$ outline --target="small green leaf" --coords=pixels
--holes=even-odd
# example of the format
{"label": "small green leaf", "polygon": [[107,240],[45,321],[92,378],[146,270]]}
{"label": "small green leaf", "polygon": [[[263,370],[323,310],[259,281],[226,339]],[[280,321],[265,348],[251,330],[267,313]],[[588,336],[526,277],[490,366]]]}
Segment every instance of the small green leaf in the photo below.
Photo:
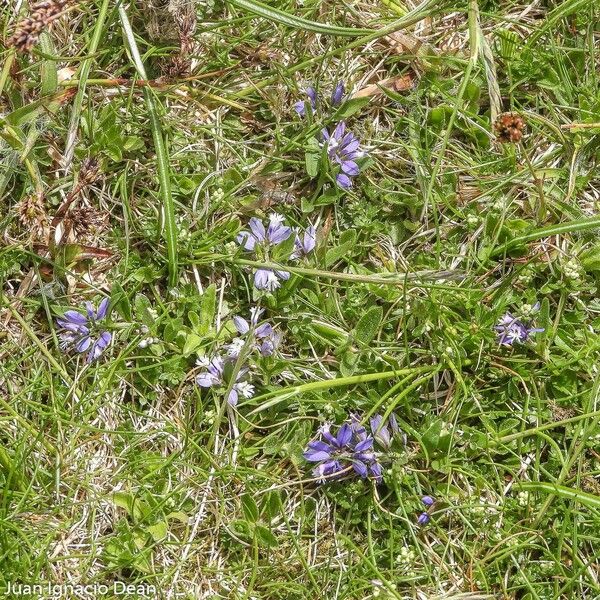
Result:
{"label": "small green leaf", "polygon": [[278,546],[278,542],[276,537],[274,535],[268,528],[263,525],[256,524],[255,529],[255,534],[259,543],[263,546],[272,548]]}
{"label": "small green leaf", "polygon": [[374,339],[378,332],[383,318],[383,308],[379,306],[374,306],[367,311],[360,319],[356,327],[355,336],[358,341],[365,345],[367,345]]}
{"label": "small green leaf", "polygon": [[369,97],[361,97],[352,99],[344,103],[336,112],[333,118],[334,121],[336,121],[347,118],[353,115],[359,111],[368,104],[371,98]]}
{"label": "small green leaf", "polygon": [[125,510],[130,517],[135,521],[140,521],[149,511],[148,505],[140,500],[135,498],[130,492],[118,491],[113,494],[113,501],[116,506]]}
{"label": "small green leaf", "polygon": [[191,331],[186,337],[182,352],[184,356],[188,356],[195,352],[198,347],[202,344],[203,338],[196,334]]}
{"label": "small green leaf", "polygon": [[349,253],[356,243],[356,234],[354,230],[344,232],[340,238],[341,243],[339,245],[335,246],[327,251],[325,257],[325,267],[327,268],[331,266]]}
{"label": "small green leaf", "polygon": [[111,293],[111,304],[124,319],[130,322],[133,320],[132,309],[130,301],[122,286],[117,282],[113,282]]}
{"label": "small green leaf", "polygon": [[242,510],[246,519],[250,522],[256,522],[259,517],[259,511],[256,503],[252,497],[248,494],[241,495]]}
{"label": "small green leaf", "polygon": [[125,510],[131,515],[133,508],[133,496],[127,492],[118,491],[113,494],[113,502],[116,506]]}
{"label": "small green leaf", "polygon": [[196,330],[200,336],[206,336],[212,327],[214,320],[216,305],[216,288],[215,284],[212,284],[206,288],[201,298],[200,313],[200,320]]}
{"label": "small green leaf", "polygon": [[266,520],[270,521],[280,515],[283,509],[280,494],[278,490],[272,490],[272,491],[264,495],[261,505],[261,512],[263,513]]}
{"label": "small green leaf", "polygon": [[168,527],[166,521],[160,521],[155,524],[147,527],[146,530],[152,537],[154,541],[158,542],[166,538],[168,533]]}
{"label": "small green leaf", "polygon": [[600,244],[595,244],[595,245],[581,253],[579,257],[582,267],[587,271],[591,272],[595,272],[600,271]]}
{"label": "small green leaf", "polygon": [[135,314],[140,321],[152,331],[155,331],[156,322],[156,318],[150,302],[144,294],[140,293],[135,296],[134,302]]}
{"label": "small green leaf", "polygon": [[319,172],[319,167],[321,152],[317,139],[313,137],[308,140],[305,155],[305,162],[307,173],[309,176],[313,178],[317,176]]}

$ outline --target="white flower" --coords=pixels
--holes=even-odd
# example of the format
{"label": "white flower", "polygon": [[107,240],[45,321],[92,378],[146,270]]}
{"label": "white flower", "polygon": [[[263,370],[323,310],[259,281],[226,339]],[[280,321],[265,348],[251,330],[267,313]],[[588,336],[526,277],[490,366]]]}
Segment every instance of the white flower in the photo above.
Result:
{"label": "white flower", "polygon": [[284,222],[285,218],[284,216],[276,213],[271,213],[273,214],[269,215],[269,220],[270,224],[274,226],[282,224]]}
{"label": "white flower", "polygon": [[255,390],[254,386],[247,382],[241,382],[237,384],[236,383],[235,387],[238,392],[239,393],[246,398],[252,398],[254,394]]}
{"label": "white flower", "polygon": [[280,287],[280,282],[279,280],[273,271],[268,271],[267,280],[265,287],[270,291],[272,292]]}
{"label": "white flower", "polygon": [[200,367],[206,368],[208,367],[210,363],[210,359],[206,356],[200,356],[202,357],[198,357],[196,361],[196,365]]}
{"label": "white flower", "polygon": [[227,347],[227,352],[229,356],[234,357],[238,357],[241,352],[243,348],[245,343],[242,338],[235,338]]}

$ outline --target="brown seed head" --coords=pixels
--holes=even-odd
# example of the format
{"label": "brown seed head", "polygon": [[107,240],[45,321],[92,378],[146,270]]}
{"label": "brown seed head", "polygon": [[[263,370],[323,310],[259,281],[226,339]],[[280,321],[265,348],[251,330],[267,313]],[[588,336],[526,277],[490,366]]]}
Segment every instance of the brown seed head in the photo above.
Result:
{"label": "brown seed head", "polygon": [[93,242],[95,237],[101,234],[108,227],[108,214],[91,207],[81,207],[74,210],[70,216],[71,224],[76,235],[76,239],[81,242]]}
{"label": "brown seed head", "polygon": [[507,113],[499,115],[494,124],[494,131],[498,140],[502,143],[518,143],[522,138],[526,125],[523,117],[515,113]]}
{"label": "brown seed head", "polygon": [[14,47],[19,51],[29,53],[37,42],[41,33],[50,26],[52,22],[60,17],[65,9],[72,0],[42,0],[33,5],[29,16],[18,22],[13,33],[7,44]]}
{"label": "brown seed head", "polygon": [[43,235],[48,226],[48,216],[44,206],[43,194],[32,194],[21,199],[15,207],[18,215],[19,220],[24,227],[31,232],[34,237],[43,239]]}
{"label": "brown seed head", "polygon": [[81,167],[79,173],[79,177],[78,181],[80,185],[88,185],[92,183],[98,179],[99,173],[99,165],[98,160],[94,157],[88,157],[82,161]]}

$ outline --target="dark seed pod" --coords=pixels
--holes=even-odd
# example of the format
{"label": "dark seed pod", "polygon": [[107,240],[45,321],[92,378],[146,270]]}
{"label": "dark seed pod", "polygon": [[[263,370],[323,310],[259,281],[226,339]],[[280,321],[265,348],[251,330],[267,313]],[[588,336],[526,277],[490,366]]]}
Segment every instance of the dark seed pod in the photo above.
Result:
{"label": "dark seed pod", "polygon": [[501,143],[518,143],[522,138],[526,125],[523,117],[515,113],[506,113],[499,115],[494,124],[494,132]]}

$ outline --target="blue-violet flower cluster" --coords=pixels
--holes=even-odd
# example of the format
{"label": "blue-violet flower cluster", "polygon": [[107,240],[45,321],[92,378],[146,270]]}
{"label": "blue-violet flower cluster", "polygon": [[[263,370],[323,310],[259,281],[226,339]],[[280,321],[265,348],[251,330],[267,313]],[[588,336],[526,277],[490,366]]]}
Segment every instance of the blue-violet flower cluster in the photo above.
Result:
{"label": "blue-violet flower cluster", "polygon": [[427,510],[419,515],[417,522],[418,525],[423,526],[429,523],[431,518],[429,512],[431,508],[435,503],[435,499],[428,495],[421,497],[422,503],[426,506]]}
{"label": "blue-violet flower cluster", "polygon": [[320,427],[317,439],[310,441],[304,455],[305,460],[314,463],[318,463],[313,470],[313,476],[321,482],[341,477],[353,473],[363,478],[370,476],[377,482],[382,481],[382,470],[378,454],[374,448],[374,442],[380,444],[384,450],[390,450],[393,435],[399,431],[395,417],[385,424],[381,416],[377,415],[371,419],[372,436],[368,434],[357,418],[353,417],[339,427],[335,436],[331,430],[331,424],[327,423]]}
{"label": "blue-violet flower cluster", "polygon": [[[301,100],[295,103],[294,106],[295,111],[302,117],[306,115],[307,107],[311,107],[312,111],[316,111],[319,101],[318,95],[316,89],[312,86],[308,86],[305,90],[308,100]],[[331,95],[330,102],[331,106],[335,107],[342,103],[345,93],[345,88],[344,83],[339,81]]]}
{"label": "blue-violet flower cluster", "polygon": [[[216,356],[210,360],[202,359],[198,360],[199,365],[205,367],[206,370],[197,375],[196,382],[199,386],[206,388],[227,388],[234,374],[236,359],[232,357],[223,357]],[[236,406],[238,402],[240,395],[246,398],[251,398],[254,394],[254,386],[245,380],[249,369],[246,367],[241,367],[235,375],[235,380],[232,385],[227,398],[229,405]]]}
{"label": "blue-violet flower cluster", "polygon": [[[264,310],[257,307],[252,307],[251,312],[250,322],[239,316],[233,316],[234,325],[241,336],[251,335],[250,350],[256,350],[264,357],[272,356],[274,354],[281,342],[282,334],[274,329],[272,325],[266,322],[258,324],[259,319]],[[246,343],[245,337],[236,337],[228,346],[228,356],[232,357],[237,359]]]}
{"label": "blue-violet flower cluster", "polygon": [[340,121],[330,135],[328,130],[324,128],[321,132],[329,161],[332,166],[340,169],[340,171],[336,176],[336,180],[339,186],[345,189],[349,189],[352,185],[352,178],[359,174],[360,169],[356,160],[365,156],[365,152],[361,149],[359,141],[353,133],[346,130],[346,122]]}
{"label": "blue-violet flower cluster", "polygon": [[[254,253],[257,259],[267,262],[271,260],[275,248],[295,233],[294,249],[289,258],[296,259],[306,255],[314,249],[316,241],[316,231],[314,227],[309,227],[301,238],[299,231],[294,231],[288,226],[284,224],[284,217],[277,214],[271,214],[266,228],[260,219],[254,217],[249,220],[249,231],[245,230],[238,234],[237,241],[246,251]],[[254,275],[254,284],[257,289],[272,292],[281,286],[281,281],[289,280],[290,275],[289,271],[258,268]]]}
{"label": "blue-violet flower cluster", "polygon": [[[259,323],[260,318],[265,310],[254,306],[250,311],[250,321],[238,316],[233,317],[234,325],[240,336],[235,338],[225,347],[227,351],[225,356],[215,356],[211,360],[204,358],[200,359],[196,362],[205,369],[196,376],[196,383],[203,388],[220,388],[225,390],[229,389],[227,400],[231,406],[236,406],[240,397],[249,398],[253,397],[255,389],[253,385],[248,381],[249,367],[245,362],[250,353],[255,351],[264,357],[273,356],[281,343],[282,335],[269,322]],[[236,373],[236,364],[239,368]]]}
{"label": "blue-violet flower cluster", "polygon": [[[511,346],[516,342],[523,343],[528,340],[531,334],[543,332],[545,328],[537,328],[525,323],[521,320],[513,316],[510,312],[506,312],[500,319],[494,328],[497,333],[497,340],[500,345]],[[534,312],[539,309],[539,302],[532,307],[531,312]]]}
{"label": "blue-violet flower cluster", "polygon": [[57,323],[62,330],[59,336],[61,340],[61,347],[64,349],[72,345],[78,353],[87,353],[86,362],[90,363],[99,357],[112,340],[111,332],[101,330],[100,324],[107,316],[109,301],[106,297],[101,302],[96,312],[90,302],[85,302],[86,310],[85,315],[76,310],[67,310],[62,317],[57,319]]}

